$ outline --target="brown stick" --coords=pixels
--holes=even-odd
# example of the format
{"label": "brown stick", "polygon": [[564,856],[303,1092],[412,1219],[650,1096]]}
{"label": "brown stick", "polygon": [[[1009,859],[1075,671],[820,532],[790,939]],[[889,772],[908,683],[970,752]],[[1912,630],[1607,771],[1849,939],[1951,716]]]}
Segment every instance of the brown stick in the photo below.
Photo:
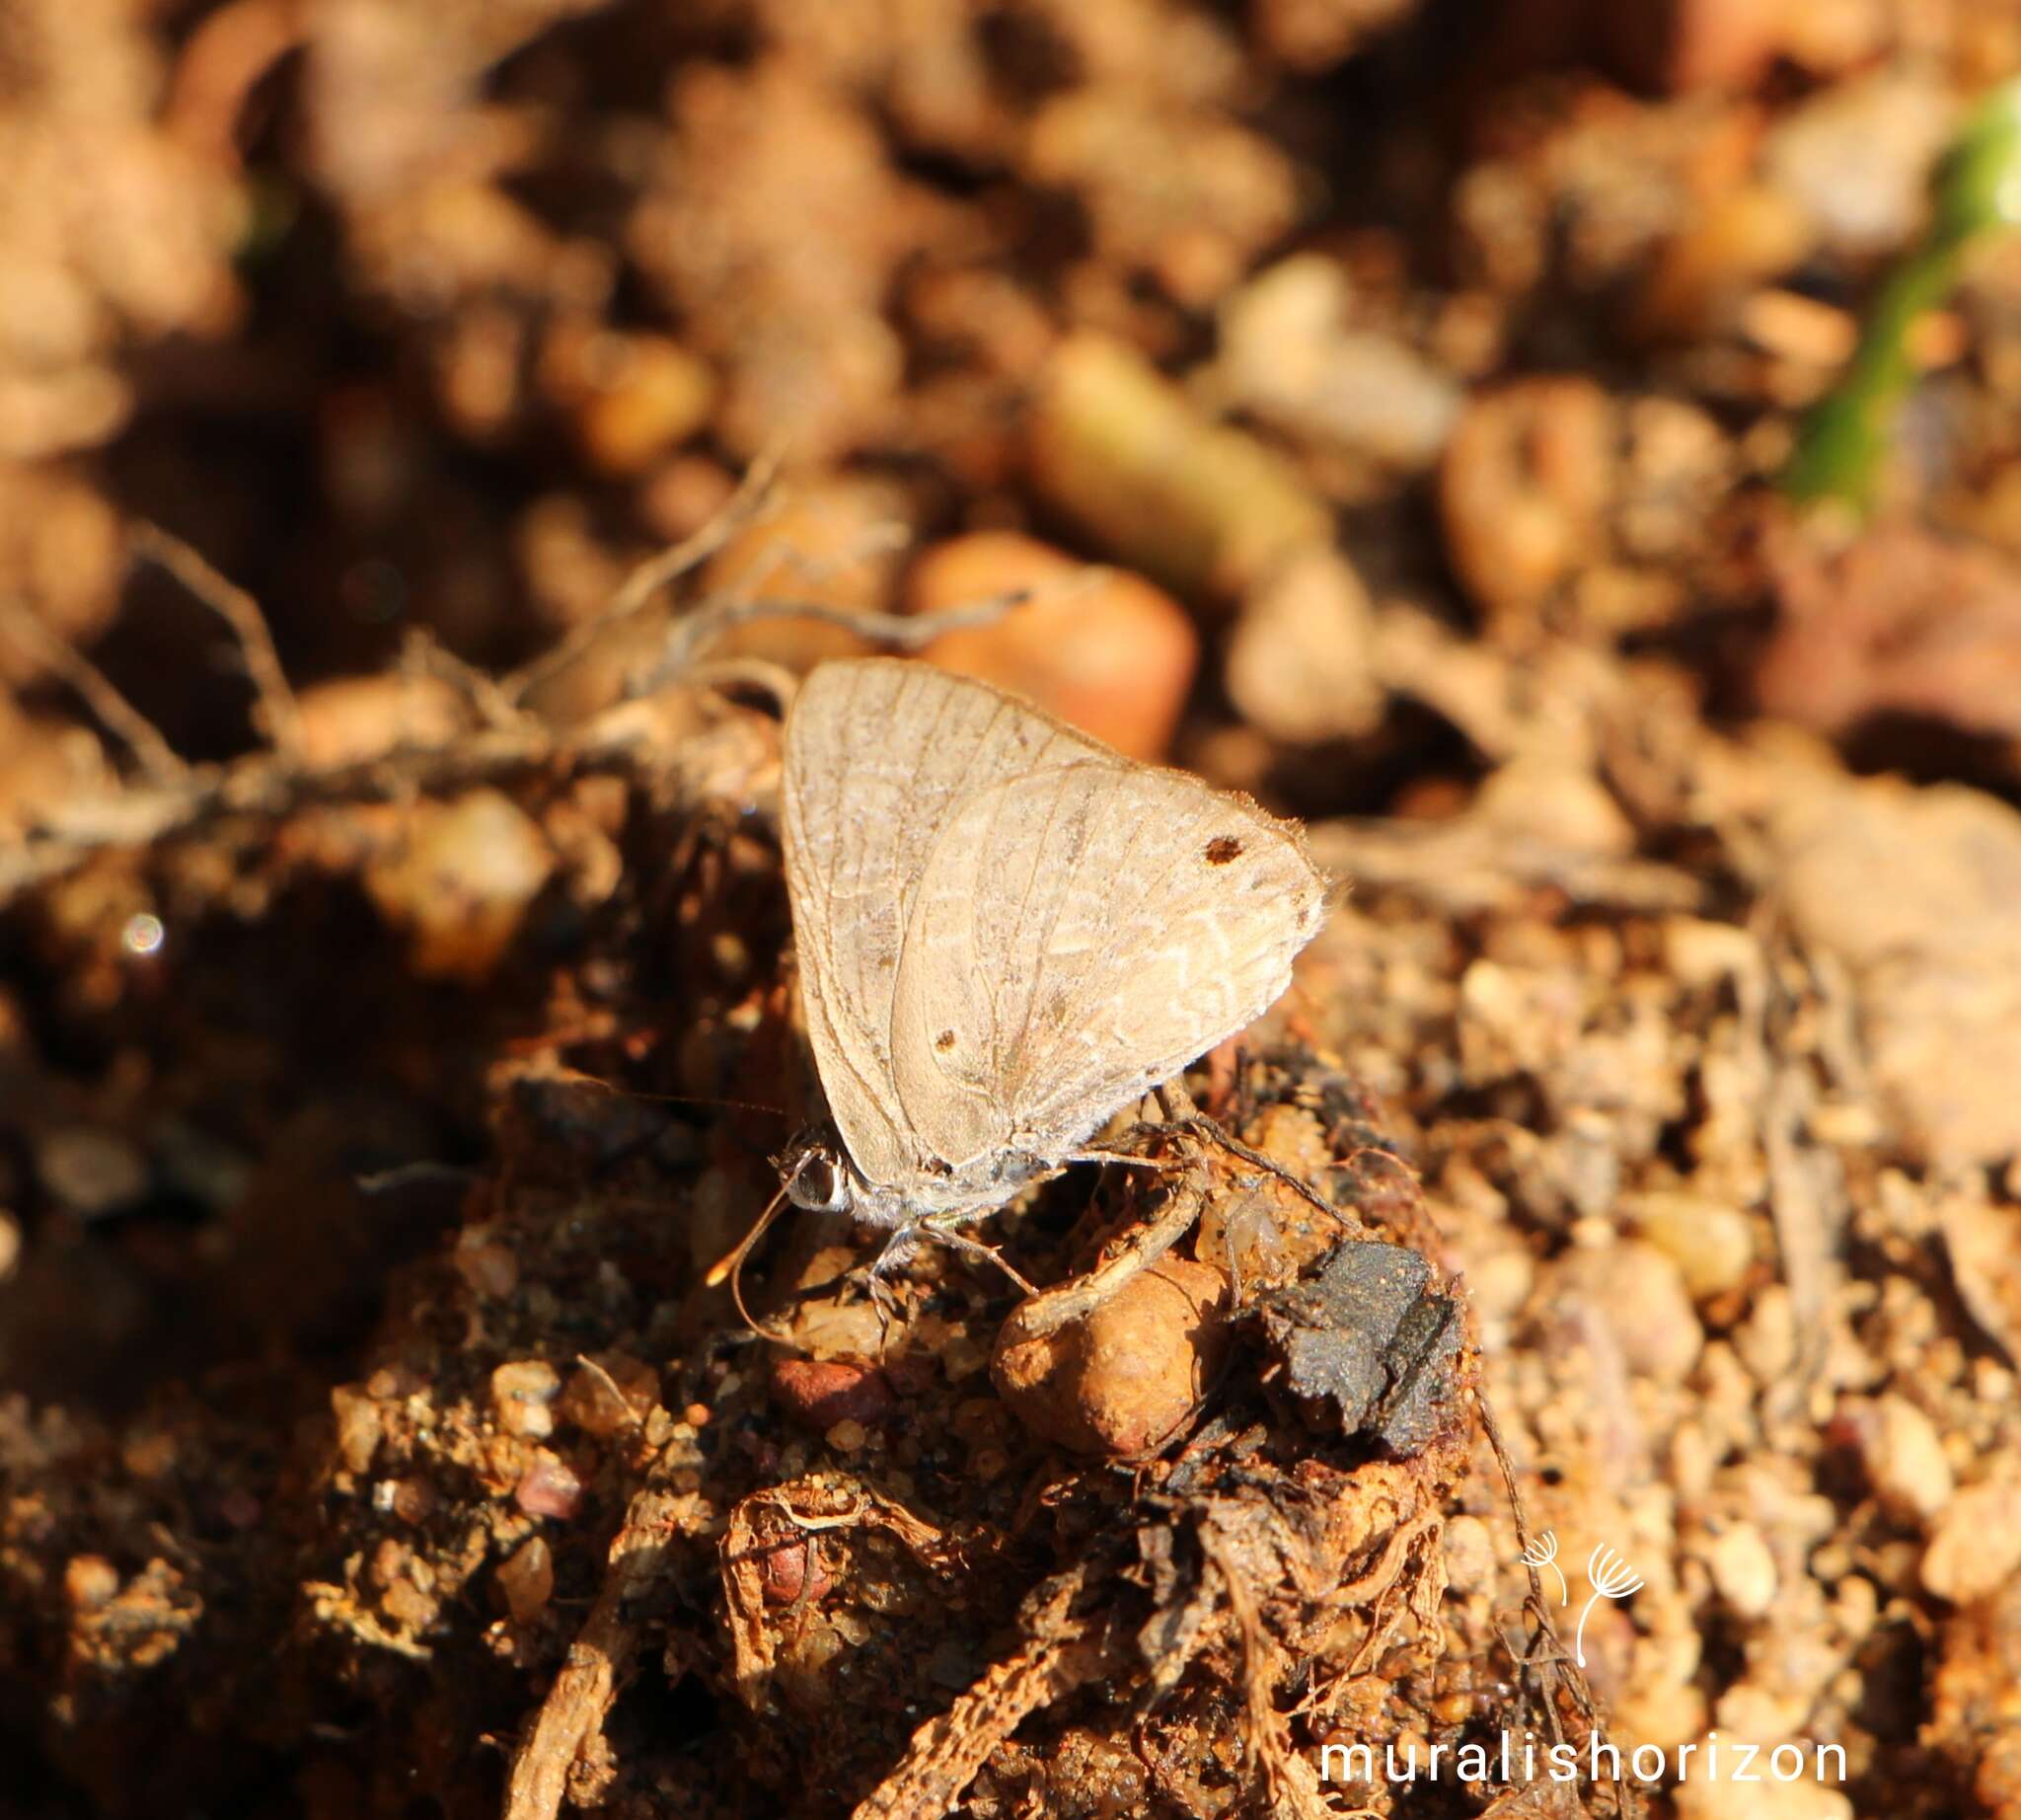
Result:
{"label": "brown stick", "polygon": [[777,456],[768,454],[754,460],[735,493],[719,512],[693,535],[636,566],[600,611],[578,624],[542,654],[499,680],[501,698],[516,707],[535,686],[566,667],[611,628],[639,614],[665,585],[707,560],[756,517],[772,498],[779,467]]}
{"label": "brown stick", "polygon": [[920,1725],[899,1764],[855,1809],[851,1820],[942,1820],[995,1749],[1029,1715],[1090,1681],[1119,1672],[1128,1664],[1128,1651],[1099,1619],[1073,1617],[1070,1607],[1084,1585],[1085,1569],[1077,1566],[1044,1583],[1028,1600],[1022,1624],[1025,1640],[955,1700],[948,1711]]}
{"label": "brown stick", "polygon": [[610,1550],[610,1566],[594,1606],[513,1760],[502,1820],[556,1820],[565,1795],[569,1771],[598,1731],[630,1673],[637,1643],[637,1629],[625,1616],[626,1603],[641,1594],[662,1571],[668,1537],[674,1532],[675,1493],[652,1487],[635,1495]]}
{"label": "brown stick", "polygon": [[415,676],[427,676],[446,682],[458,691],[487,726],[496,729],[525,725],[526,715],[506,697],[498,682],[487,672],[450,651],[424,627],[411,630],[401,650],[400,667]]}
{"label": "brown stick", "polygon": [[131,553],[166,569],[196,599],[218,615],[235,635],[257,699],[255,723],[275,748],[290,758],[300,758],[303,743],[300,708],[283,670],[264,617],[253,595],[228,579],[187,543],[152,523],[140,521],[128,532]]}
{"label": "brown stick", "polygon": [[189,769],[149,720],[133,707],[96,666],[23,605],[0,602],[0,627],[20,649],[63,679],[84,702],[101,723],[129,749],[137,762],[160,785],[178,785],[189,776]]}
{"label": "brown stick", "polygon": [[65,805],[31,839],[0,850],[0,903],[108,848],[146,846],[238,814],[272,821],[315,803],[386,801],[414,793],[451,792],[552,766],[564,775],[633,774],[651,760],[654,751],[643,729],[615,727],[609,740],[597,738],[595,725],[562,746],[545,728],[530,723],[519,731],[476,734],[451,746],[327,770],[304,770],[262,753],[218,770],[192,774],[186,767],[160,785]]}

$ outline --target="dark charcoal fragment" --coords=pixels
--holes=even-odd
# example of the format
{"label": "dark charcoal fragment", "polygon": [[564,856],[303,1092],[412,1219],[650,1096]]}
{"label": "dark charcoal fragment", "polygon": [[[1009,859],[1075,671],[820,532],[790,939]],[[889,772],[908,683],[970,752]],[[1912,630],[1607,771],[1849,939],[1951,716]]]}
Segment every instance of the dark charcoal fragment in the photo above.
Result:
{"label": "dark charcoal fragment", "polygon": [[1420,1252],[1378,1241],[1347,1241],[1329,1252],[1313,1276],[1261,1298],[1258,1312],[1266,1341],[1284,1366],[1286,1386],[1317,1420],[1336,1420],[1343,1435],[1369,1433],[1397,1455],[1423,1452],[1450,1418],[1455,1367],[1464,1333],[1455,1299],[1430,1286],[1431,1268]]}

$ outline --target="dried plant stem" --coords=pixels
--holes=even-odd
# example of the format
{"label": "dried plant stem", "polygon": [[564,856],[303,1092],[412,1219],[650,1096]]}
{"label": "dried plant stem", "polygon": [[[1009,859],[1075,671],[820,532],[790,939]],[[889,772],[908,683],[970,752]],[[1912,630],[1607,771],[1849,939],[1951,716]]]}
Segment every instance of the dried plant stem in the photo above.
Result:
{"label": "dried plant stem", "polygon": [[[686,672],[703,648],[735,627],[760,620],[784,618],[806,619],[855,633],[869,642],[905,649],[918,649],[948,632],[989,625],[1038,597],[1041,591],[1024,586],[962,607],[919,615],[902,615],[838,607],[824,603],[776,599],[732,599],[704,604],[671,627],[661,658],[637,687],[645,693]],[[1077,589],[1104,571],[1091,569],[1070,578],[1066,585]]]}
{"label": "dried plant stem", "polygon": [[503,1820],[552,1820],[561,1812],[570,1770],[597,1732],[631,1673],[640,1633],[626,1610],[664,1570],[668,1539],[677,1532],[675,1493],[650,1486],[635,1495],[609,1552],[609,1569],[596,1602],[512,1761]]}
{"label": "dried plant stem", "polygon": [[733,495],[716,515],[690,537],[636,566],[600,611],[575,626],[541,655],[498,681],[501,698],[517,707],[531,690],[574,661],[611,628],[632,619],[644,610],[665,585],[714,555],[768,506],[774,497],[779,463],[771,453],[754,460]]}
{"label": "dried plant stem", "polygon": [[401,652],[400,667],[413,675],[433,677],[454,686],[486,725],[497,730],[527,725],[529,717],[509,699],[494,677],[447,649],[426,628],[411,630]]}
{"label": "dried plant stem", "polygon": [[921,1724],[893,1772],[854,1809],[853,1820],[942,1820],[994,1751],[1027,1717],[1089,1682],[1120,1672],[1131,1663],[1123,1639],[1098,1618],[1080,1617],[1072,1609],[1085,1588],[1086,1567],[1079,1564],[1042,1583],[1025,1600],[1019,1626],[1023,1640],[954,1701],[947,1711]]}
{"label": "dried plant stem", "polygon": [[160,784],[69,805],[28,841],[0,851],[0,906],[21,891],[64,872],[99,851],[116,847],[142,847],[240,815],[270,822],[302,808],[328,803],[394,800],[415,793],[454,792],[551,766],[565,774],[633,774],[651,758],[643,734],[571,740],[565,747],[545,727],[530,725],[522,730],[479,733],[450,746],[330,769],[307,769],[262,754],[223,768],[195,774],[183,767]]}
{"label": "dried plant stem", "polygon": [[142,520],[130,529],[129,546],[133,555],[152,562],[170,572],[193,597],[216,613],[232,632],[240,647],[257,698],[256,720],[262,734],[283,754],[298,759],[302,750],[302,723],[299,706],[285,675],[264,617],[253,596],[221,573],[187,543],[157,526]]}
{"label": "dried plant stem", "polygon": [[189,770],[151,721],[134,707],[96,666],[24,605],[0,602],[0,629],[17,647],[57,675],[75,691],[106,729],[125,744],[145,772],[159,785],[175,786],[189,776]]}
{"label": "dried plant stem", "polygon": [[[164,567],[234,630],[258,697],[257,720],[274,749],[197,772],[181,760],[160,733],[91,663],[22,608],[0,604],[0,631],[72,686],[107,728],[128,746],[148,779],[147,787],[65,804],[22,842],[0,853],[0,905],[107,849],[143,847],[240,815],[270,822],[304,807],[375,801],[500,781],[545,766],[565,774],[647,775],[666,757],[646,720],[625,703],[566,729],[551,727],[524,705],[531,688],[574,660],[605,629],[638,614],[666,582],[710,557],[762,512],[774,495],[777,462],[769,458],[754,463],[736,493],[708,526],[631,572],[602,611],[518,671],[496,680],[418,634],[401,659],[410,670],[446,679],[464,696],[479,727],[450,743],[344,766],[315,767],[306,758],[301,713],[258,604],[183,542],[149,523],[134,527],[131,551]],[[675,678],[725,680],[765,689],[786,707],[794,683],[789,673],[754,660],[696,663],[706,645],[733,626],[760,619],[810,618],[897,647],[918,647],[948,630],[989,624],[1032,598],[1060,591],[1019,589],[958,609],[916,617],[855,611],[814,603],[734,598],[707,603],[677,623],[655,671],[631,693],[644,694]],[[1069,589],[1088,584],[1102,572],[1091,569],[1060,584]]]}

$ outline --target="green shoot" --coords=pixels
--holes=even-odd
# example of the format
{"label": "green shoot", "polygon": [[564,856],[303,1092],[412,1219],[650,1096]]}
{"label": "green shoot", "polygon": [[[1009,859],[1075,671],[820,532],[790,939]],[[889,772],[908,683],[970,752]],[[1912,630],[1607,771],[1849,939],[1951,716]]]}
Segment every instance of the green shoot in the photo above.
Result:
{"label": "green shoot", "polygon": [[1788,494],[1803,500],[1836,499],[1863,516],[1870,510],[1899,409],[1915,377],[1908,337],[1917,318],[1946,301],[1956,281],[1965,251],[1985,232],[2021,222],[2021,80],[2001,85],[1972,115],[1937,163],[1932,179],[1933,219],[1920,244],[1893,269],[1874,300],[1855,352],[1840,382],[1808,416],[1780,484]]}

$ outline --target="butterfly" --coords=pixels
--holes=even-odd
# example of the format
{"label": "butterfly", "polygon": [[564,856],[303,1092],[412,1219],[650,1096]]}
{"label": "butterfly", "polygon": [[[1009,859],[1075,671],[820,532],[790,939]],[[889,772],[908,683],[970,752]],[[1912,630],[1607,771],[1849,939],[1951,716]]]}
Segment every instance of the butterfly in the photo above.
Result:
{"label": "butterfly", "polygon": [[898,658],[825,662],[803,681],[785,725],[782,825],[804,1021],[833,1130],[796,1144],[783,1161],[784,1196],[801,1208],[841,1212],[895,1234],[874,1269],[884,1271],[925,1235],[977,1251],[954,1232],[1077,1160],[1100,1125],[1264,1011],[1289,985],[1293,960],[1323,923],[1327,882],[1307,855],[1301,829],[1190,775],[1138,763],[995,686]]}

